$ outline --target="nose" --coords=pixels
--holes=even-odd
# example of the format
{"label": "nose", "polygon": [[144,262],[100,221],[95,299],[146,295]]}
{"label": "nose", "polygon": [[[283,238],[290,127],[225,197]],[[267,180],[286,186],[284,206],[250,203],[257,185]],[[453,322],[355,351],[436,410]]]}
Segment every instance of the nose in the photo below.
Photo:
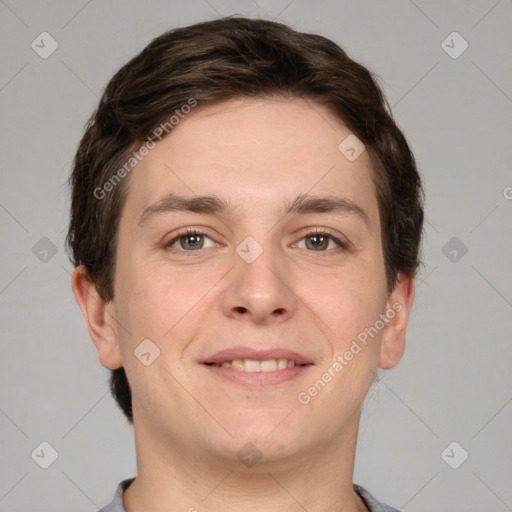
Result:
{"label": "nose", "polygon": [[222,306],[224,314],[232,318],[246,319],[258,324],[272,324],[285,322],[296,313],[298,298],[293,291],[293,274],[283,258],[279,257],[278,251],[270,248],[264,248],[262,254],[249,264],[235,252],[233,270],[228,273],[226,286],[223,296]]}

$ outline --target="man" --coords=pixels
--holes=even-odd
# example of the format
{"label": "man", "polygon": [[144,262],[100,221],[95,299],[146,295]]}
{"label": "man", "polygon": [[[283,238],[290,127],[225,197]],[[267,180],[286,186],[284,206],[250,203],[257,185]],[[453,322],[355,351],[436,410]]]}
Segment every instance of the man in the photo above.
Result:
{"label": "man", "polygon": [[125,415],[134,425],[138,470],[136,478],[121,482],[112,503],[104,511],[229,511],[234,510],[393,511],[352,481],[361,406],[377,368],[391,369],[403,355],[423,220],[421,183],[410,148],[389,114],[381,92],[367,69],[350,59],[336,44],[318,35],[300,33],[272,21],[227,18],[178,29],[158,37],[111,79],[77,150],[72,177],[71,221],[67,240],[75,267],[71,285],[103,365],[112,370],[111,389]]}

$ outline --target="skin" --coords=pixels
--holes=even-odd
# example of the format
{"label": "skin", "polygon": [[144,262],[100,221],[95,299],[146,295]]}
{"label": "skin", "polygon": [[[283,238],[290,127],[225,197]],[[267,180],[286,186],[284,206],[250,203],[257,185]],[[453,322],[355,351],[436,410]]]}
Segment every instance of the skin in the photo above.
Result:
{"label": "skin", "polygon": [[[124,365],[132,390],[138,476],[122,497],[127,512],[180,510],[219,511],[245,510],[288,511],[367,510],[351,485],[361,406],[377,368],[391,369],[403,355],[407,322],[413,299],[413,278],[400,275],[391,294],[387,290],[378,207],[367,151],[351,163],[337,148],[351,131],[325,108],[302,99],[250,99],[225,102],[193,110],[130,174],[128,198],[121,216],[114,282],[114,299],[106,304],[81,266],[74,270],[72,287],[103,365],[110,370]],[[199,362],[217,351],[235,346],[290,349],[303,355],[311,364],[293,379],[275,385],[248,386],[221,377]],[[370,327],[393,304],[401,304],[401,310],[306,406],[296,398],[323,375],[364,329]],[[174,211],[152,215],[138,226],[139,217],[146,208],[171,192],[189,197],[214,194],[230,202],[234,211],[214,214]],[[301,194],[346,197],[366,212],[367,220],[355,212],[285,213],[284,206]],[[160,356],[147,367],[133,353],[143,339],[150,339],[160,350]],[[184,249],[181,244],[198,238],[176,238],[178,229],[189,226],[207,234],[202,249]],[[253,263],[246,263],[235,250],[250,235],[264,249]],[[328,245],[312,246],[307,228],[326,230],[347,244],[344,249],[328,238]],[[254,444],[263,456],[253,467],[244,466],[236,455],[248,441]]]}

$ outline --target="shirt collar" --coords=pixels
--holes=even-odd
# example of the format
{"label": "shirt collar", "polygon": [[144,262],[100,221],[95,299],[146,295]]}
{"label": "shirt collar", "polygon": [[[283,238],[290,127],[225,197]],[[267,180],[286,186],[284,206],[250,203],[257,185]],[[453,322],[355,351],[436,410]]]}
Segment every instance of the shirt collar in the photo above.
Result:
{"label": "shirt collar", "polygon": [[[354,490],[359,495],[370,512],[399,512],[398,510],[382,503],[377,500],[371,493],[361,486],[354,484]],[[113,499],[111,503],[98,512],[125,512],[123,501],[123,493],[134,480],[134,478],[127,479],[120,482],[117,488]]]}

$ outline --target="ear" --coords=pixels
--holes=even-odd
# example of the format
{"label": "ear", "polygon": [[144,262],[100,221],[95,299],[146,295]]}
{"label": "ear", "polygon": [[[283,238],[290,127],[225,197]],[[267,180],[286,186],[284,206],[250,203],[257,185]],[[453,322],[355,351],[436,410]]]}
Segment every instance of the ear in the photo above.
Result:
{"label": "ear", "polygon": [[403,355],[405,348],[406,329],[414,298],[414,277],[407,277],[399,274],[396,284],[392,292],[388,296],[386,315],[387,321],[382,335],[380,356],[379,357],[378,366],[383,369],[388,369],[392,368],[399,362]]}
{"label": "ear", "polygon": [[101,364],[108,369],[115,369],[122,366],[122,362],[117,335],[115,313],[113,302],[107,302],[103,299],[90,279],[84,266],[82,265],[74,269],[72,277],[72,289],[77,302],[85,319],[89,333],[96,347]]}

